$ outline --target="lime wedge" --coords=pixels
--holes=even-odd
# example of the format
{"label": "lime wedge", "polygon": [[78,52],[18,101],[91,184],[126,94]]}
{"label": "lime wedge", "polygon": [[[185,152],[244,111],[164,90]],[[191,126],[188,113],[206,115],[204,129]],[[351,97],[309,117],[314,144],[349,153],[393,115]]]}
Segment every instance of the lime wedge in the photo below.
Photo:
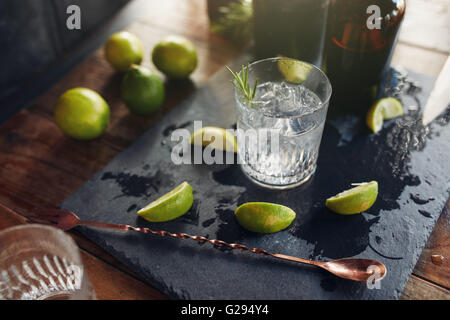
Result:
{"label": "lime wedge", "polygon": [[139,216],[151,222],[163,222],[175,219],[185,214],[191,207],[193,203],[193,188],[186,182],[184,182],[158,199],[152,202],[137,212]]}
{"label": "lime wedge", "polygon": [[384,98],[380,100],[379,99],[378,104],[382,106],[383,114],[383,119],[386,120],[392,119],[396,117],[400,116],[404,114],[403,107],[400,101],[394,98]]}
{"label": "lime wedge", "polygon": [[258,233],[272,233],[280,231],[288,227],[292,222],[296,216],[296,213],[290,208],[277,204],[260,202],[249,202],[251,203],[246,203],[238,207],[235,212],[235,215],[239,224],[244,228],[250,231]]}
{"label": "lime wedge", "polygon": [[403,115],[403,107],[400,101],[394,98],[390,97],[381,99],[374,103],[367,114],[366,121],[369,128],[375,133],[381,130],[383,124],[383,120],[387,120]]}
{"label": "lime wedge", "polygon": [[237,152],[237,140],[235,136],[231,133],[222,128],[216,127],[203,127],[192,134],[190,139],[190,143],[196,145],[209,146],[214,149],[224,150],[230,152]]}
{"label": "lime wedge", "polygon": [[278,69],[282,74],[287,82],[299,84],[305,82],[312,68],[311,66],[301,62],[295,60],[289,59],[282,59],[278,60]]}
{"label": "lime wedge", "polygon": [[376,200],[378,193],[378,184],[375,180],[370,182],[368,182],[357,184],[357,186],[351,189],[342,192],[333,197],[326,199],[326,207],[335,212],[341,214],[355,214],[363,212],[370,208]]}

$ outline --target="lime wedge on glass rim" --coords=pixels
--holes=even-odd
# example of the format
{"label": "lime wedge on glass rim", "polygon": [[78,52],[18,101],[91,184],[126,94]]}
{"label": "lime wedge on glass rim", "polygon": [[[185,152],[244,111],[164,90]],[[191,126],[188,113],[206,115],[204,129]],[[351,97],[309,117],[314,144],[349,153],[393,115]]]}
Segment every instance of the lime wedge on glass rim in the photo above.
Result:
{"label": "lime wedge on glass rim", "polygon": [[152,202],[137,212],[139,216],[151,222],[166,222],[177,218],[188,212],[193,203],[193,188],[186,182],[184,182],[158,199]]}
{"label": "lime wedge on glass rim", "polygon": [[283,59],[280,55],[281,60],[278,60],[278,68],[281,73],[284,77],[284,80],[291,83],[300,84],[305,82],[312,68],[311,66],[305,63],[295,60],[287,58]]}
{"label": "lime wedge on glass rim", "polygon": [[288,207],[277,204],[261,202],[249,202],[238,207],[235,212],[235,216],[239,224],[244,228],[250,231],[258,233],[274,233],[282,230],[288,227],[296,217],[296,213]]}
{"label": "lime wedge on glass rim", "polygon": [[390,97],[381,99],[374,103],[367,114],[366,118],[366,122],[369,128],[375,133],[381,130],[383,124],[383,120],[393,119],[404,114],[402,105],[400,101],[394,98]]}
{"label": "lime wedge on glass rim", "polygon": [[225,151],[230,152],[237,152],[237,140],[235,136],[230,132],[222,128],[216,127],[203,127],[192,134],[190,139],[190,143],[196,145],[208,146],[211,148]]}
{"label": "lime wedge on glass rim", "polygon": [[378,193],[378,184],[375,180],[370,182],[367,182],[356,184],[357,186],[348,190],[342,192],[326,200],[326,207],[327,207],[334,212],[341,214],[347,215],[351,214],[355,214],[363,212],[370,208],[376,200]]}

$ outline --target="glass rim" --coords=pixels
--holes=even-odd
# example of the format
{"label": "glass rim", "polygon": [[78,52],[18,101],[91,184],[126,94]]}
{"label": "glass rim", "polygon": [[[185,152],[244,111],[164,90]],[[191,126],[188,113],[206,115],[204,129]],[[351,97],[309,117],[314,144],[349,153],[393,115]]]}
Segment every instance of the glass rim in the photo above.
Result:
{"label": "glass rim", "polygon": [[0,235],[1,235],[18,230],[23,229],[28,229],[41,228],[51,230],[57,233],[61,233],[67,236],[63,230],[48,225],[35,223],[24,223],[26,224],[21,224],[9,227],[2,230],[0,230]]}
{"label": "glass rim", "polygon": [[[34,231],[39,230],[46,229],[55,236],[64,238],[64,240],[69,247],[74,251],[71,254],[75,255],[76,263],[82,264],[82,259],[81,254],[77,245],[73,238],[71,237],[62,230],[55,227],[45,225],[41,224],[31,223],[26,223],[28,224],[23,224],[10,227],[0,231],[0,238],[1,238],[17,231],[26,230]],[[1,251],[0,254],[1,257]]]}
{"label": "glass rim", "polygon": [[286,119],[294,119],[299,118],[310,115],[323,110],[323,108],[329,104],[332,94],[332,88],[331,83],[329,79],[326,75],[325,72],[318,67],[313,64],[300,60],[292,58],[286,57],[271,57],[255,61],[247,65],[250,71],[251,67],[264,62],[270,62],[284,60],[289,60],[297,62],[310,66],[314,70],[320,74],[326,81],[327,87],[329,88],[329,92],[325,100],[320,102],[320,106],[313,111],[304,113],[300,115],[288,116],[271,116],[258,111],[257,109],[254,109],[245,104],[240,97],[241,97],[236,88],[234,88],[235,98],[247,108],[251,112],[255,112],[262,115],[267,118]]}

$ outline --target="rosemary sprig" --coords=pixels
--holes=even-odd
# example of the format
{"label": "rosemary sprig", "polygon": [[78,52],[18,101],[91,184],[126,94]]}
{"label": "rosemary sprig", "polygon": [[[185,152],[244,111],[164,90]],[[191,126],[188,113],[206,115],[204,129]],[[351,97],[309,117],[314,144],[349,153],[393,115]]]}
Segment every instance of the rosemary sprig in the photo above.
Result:
{"label": "rosemary sprig", "polygon": [[248,73],[249,65],[245,66],[245,68],[242,64],[241,70],[239,73],[232,71],[227,65],[226,67],[232,74],[235,80],[231,81],[234,87],[242,93],[246,99],[249,104],[255,97],[258,80],[256,77],[253,89],[253,91],[248,83]]}

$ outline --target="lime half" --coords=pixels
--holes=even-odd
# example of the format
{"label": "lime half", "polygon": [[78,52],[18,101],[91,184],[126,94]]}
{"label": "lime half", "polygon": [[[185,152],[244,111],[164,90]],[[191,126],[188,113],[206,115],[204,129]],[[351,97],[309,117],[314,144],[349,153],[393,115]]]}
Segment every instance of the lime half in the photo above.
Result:
{"label": "lime half", "polygon": [[375,133],[381,130],[383,124],[383,120],[387,120],[403,115],[403,107],[400,101],[394,98],[390,97],[381,99],[374,103],[367,114],[366,121],[369,128]]}
{"label": "lime half", "polygon": [[237,152],[237,140],[235,136],[230,132],[222,128],[216,127],[203,127],[192,134],[190,139],[190,143],[196,145],[209,146],[210,148],[222,150],[229,152]]}
{"label": "lime half", "polygon": [[378,193],[378,184],[375,180],[370,182],[368,182],[357,184],[357,186],[351,189],[342,192],[333,197],[326,199],[326,207],[335,212],[341,214],[355,214],[363,212],[370,208],[376,200]]}
{"label": "lime half", "polygon": [[185,214],[191,207],[193,203],[193,188],[186,182],[184,182],[174,189],[146,206],[137,212],[139,216],[151,222],[163,222],[175,219]]}
{"label": "lime half", "polygon": [[251,203],[246,203],[238,207],[235,212],[235,215],[239,224],[244,228],[250,231],[258,233],[274,233],[282,230],[288,227],[296,217],[296,213],[288,207],[277,204],[261,202],[249,202]]}

